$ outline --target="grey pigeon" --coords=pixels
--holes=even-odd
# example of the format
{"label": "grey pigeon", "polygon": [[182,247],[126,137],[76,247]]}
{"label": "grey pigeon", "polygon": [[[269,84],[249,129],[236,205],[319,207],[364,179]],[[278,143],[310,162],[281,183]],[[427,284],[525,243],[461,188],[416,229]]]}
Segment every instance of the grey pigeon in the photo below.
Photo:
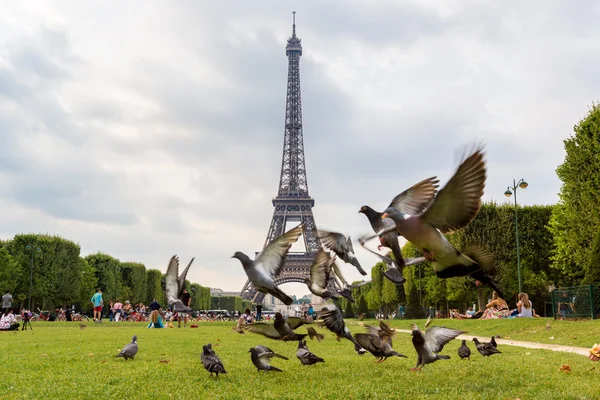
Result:
{"label": "grey pigeon", "polygon": [[305,279],[305,282],[309,288],[310,292],[325,299],[332,298],[339,298],[338,293],[333,293],[327,288],[332,272],[332,266],[335,261],[335,256],[331,257],[328,253],[321,249],[317,254],[313,263],[310,268],[310,277]]}
{"label": "grey pigeon", "polygon": [[268,371],[272,371],[283,372],[282,370],[270,365],[270,358],[277,357],[288,361],[288,358],[282,355],[277,354],[267,347],[265,346],[259,345],[255,347],[250,349],[252,363],[256,366],[259,373],[261,370]]}
{"label": "grey pigeon", "polygon": [[[470,245],[466,252],[458,251],[443,235],[466,227],[476,216],[480,208],[486,177],[486,169],[482,148],[477,148],[472,154],[465,158],[445,187],[438,193],[431,204],[425,204],[426,195],[421,197],[418,184],[397,195],[380,217],[394,220],[397,232],[417,247],[432,264],[435,274],[441,278],[448,278],[468,275],[492,287],[500,297],[504,297],[491,276],[494,272],[493,257],[482,248]],[[379,236],[393,230],[391,227],[384,229],[374,236]]]}
{"label": "grey pigeon", "polygon": [[479,342],[479,340],[475,337],[472,339],[475,344],[478,351],[482,356],[487,357],[492,356],[490,355],[501,353],[498,349],[488,342]]}
{"label": "grey pigeon", "polygon": [[311,365],[315,364],[319,362],[325,362],[323,359],[310,352],[306,344],[306,340],[302,341],[299,341],[297,350],[296,355],[300,361],[302,365]]}
{"label": "grey pigeon", "polygon": [[318,235],[321,241],[322,245],[330,249],[342,260],[355,266],[356,268],[363,276],[368,274],[361,266],[354,253],[352,242],[350,237],[347,237],[340,233],[322,230],[318,230]]}
{"label": "grey pigeon", "polygon": [[298,334],[293,330],[305,324],[311,324],[314,322],[303,318],[289,316],[285,320],[280,312],[276,312],[274,318],[274,323],[258,322],[251,324],[242,324],[240,329],[263,335],[272,339],[288,341],[289,340],[297,340],[299,341],[305,338],[308,334]]}
{"label": "grey pigeon", "polygon": [[418,356],[416,367],[410,369],[412,371],[419,370],[425,365],[441,359],[450,359],[450,356],[437,354],[442,350],[445,345],[459,335],[466,332],[448,328],[435,326],[434,326],[426,330],[424,335],[415,324],[411,324],[412,330],[412,342]]}
{"label": "grey pigeon", "polygon": [[177,255],[173,255],[169,263],[165,277],[166,296],[168,304],[174,311],[181,312],[190,312],[191,310],[188,306],[184,305],[180,298],[185,288],[185,280],[190,267],[194,260],[193,257],[183,272],[179,276],[179,259]]}
{"label": "grey pigeon", "polygon": [[322,334],[318,333],[315,329],[311,327],[307,327],[307,332],[311,340],[315,338],[317,338],[318,342],[321,342],[326,337]]}
{"label": "grey pigeon", "polygon": [[337,335],[337,341],[340,341],[342,337],[347,339],[353,343],[355,347],[355,351],[360,355],[364,354],[367,351],[361,347],[353,337],[350,331],[346,326],[341,312],[336,308],[329,310],[325,306],[322,310],[317,313],[319,318],[322,318],[325,325],[329,330]]}
{"label": "grey pigeon", "polygon": [[467,358],[470,360],[471,351],[469,347],[466,344],[466,340],[463,339],[462,342],[461,346],[458,349],[458,354],[461,359],[463,359]]}
{"label": "grey pigeon", "polygon": [[339,288],[338,293],[353,303],[356,301],[353,299],[351,290],[352,288],[345,279],[342,274],[337,264],[334,259],[334,263],[332,264],[333,270],[331,275],[334,279],[334,281],[340,289]]}
{"label": "grey pigeon", "polygon": [[138,351],[137,336],[138,335],[134,335],[132,339],[132,342],[124,346],[120,353],[115,357],[121,357],[125,358],[125,360],[129,359],[133,360]]}
{"label": "grey pigeon", "polygon": [[[406,280],[401,272],[405,266],[404,259],[402,256],[399,240],[399,236],[397,230],[391,230],[379,236],[380,243],[378,250],[384,247],[391,249],[394,256],[394,263],[396,267],[387,268],[383,275],[395,284],[403,284]],[[375,233],[377,233],[388,228],[395,226],[394,220],[387,218],[382,218],[383,213],[376,211],[369,206],[363,205],[359,211],[365,215],[369,221]],[[437,180],[430,179],[425,180],[412,187],[412,193],[417,193],[419,196],[419,201],[424,204],[429,204],[437,192]]]}
{"label": "grey pigeon", "polygon": [[249,279],[257,290],[264,293],[270,294],[277,298],[287,305],[293,304],[293,299],[286,294],[275,284],[274,279],[279,273],[283,267],[286,256],[293,243],[296,242],[302,233],[303,225],[301,224],[275,239],[258,254],[255,260],[251,260],[247,255],[239,251],[234,254],[231,258],[236,258],[241,262],[246,273]]}
{"label": "grey pigeon", "polygon": [[210,343],[203,346],[203,351],[201,355],[201,361],[205,369],[210,373],[211,377],[215,372],[217,379],[220,373],[226,374],[227,373],[221,360],[216,354],[212,348],[212,344]]}
{"label": "grey pigeon", "polygon": [[380,321],[380,328],[367,325],[368,333],[360,333],[354,334],[354,337],[360,346],[368,351],[377,358],[375,362],[380,363],[384,361],[389,357],[395,356],[407,358],[406,356],[395,351],[392,346],[392,337],[395,333],[395,329],[391,329],[384,321]]}

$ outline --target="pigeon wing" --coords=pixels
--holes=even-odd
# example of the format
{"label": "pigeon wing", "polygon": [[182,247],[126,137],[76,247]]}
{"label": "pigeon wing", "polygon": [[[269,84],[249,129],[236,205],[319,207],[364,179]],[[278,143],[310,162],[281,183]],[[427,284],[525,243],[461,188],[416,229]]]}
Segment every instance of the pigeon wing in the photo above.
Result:
{"label": "pigeon wing", "polygon": [[329,330],[336,334],[343,335],[344,331],[345,325],[341,312],[337,309],[318,312],[318,315],[322,318],[325,325]]}
{"label": "pigeon wing", "polygon": [[482,148],[478,149],[463,161],[454,175],[436,197],[431,206],[420,215],[422,221],[438,229],[443,233],[449,233],[467,226],[475,217],[479,211],[486,180],[486,167]]}
{"label": "pigeon wing", "polygon": [[279,274],[286,256],[293,243],[296,242],[302,233],[303,224],[301,224],[285,233],[274,240],[259,253],[254,263],[255,267],[262,267],[265,272],[273,278]]}
{"label": "pigeon wing", "polygon": [[185,282],[188,271],[190,268],[195,258],[194,256],[190,261],[186,268],[183,271],[179,277],[178,280],[179,289],[178,294],[178,299],[183,294],[183,290],[185,287]]}
{"label": "pigeon wing", "polygon": [[350,250],[348,247],[348,241],[351,247],[350,237],[346,238],[343,234],[337,232],[333,232],[322,230],[318,230],[318,235],[321,241],[322,245],[330,249],[338,256],[343,259],[347,257],[347,255]]}
{"label": "pigeon wing", "polygon": [[381,351],[382,347],[382,343],[378,336],[367,333],[358,333],[354,334],[354,338],[359,345],[366,350],[372,353],[376,353]]}
{"label": "pigeon wing", "polygon": [[312,283],[317,285],[322,289],[326,288],[328,283],[332,268],[332,263],[336,260],[333,258],[331,258],[329,254],[323,250],[320,250],[316,257],[314,262],[311,266],[310,271],[310,279]]}
{"label": "pigeon wing", "polygon": [[441,351],[446,344],[461,334],[466,332],[453,329],[442,327],[435,326],[428,329],[424,335],[425,341],[425,347],[433,353],[437,353]]}
{"label": "pigeon wing", "polygon": [[265,336],[272,339],[280,339],[281,337],[279,333],[275,328],[273,324],[267,323],[258,322],[251,324],[242,324],[241,329],[245,330]]}
{"label": "pigeon wing", "polygon": [[174,255],[169,262],[166,274],[165,279],[166,292],[167,298],[171,297],[174,299],[178,299],[178,281],[179,265],[179,261],[178,256]]}
{"label": "pigeon wing", "polygon": [[416,184],[398,195],[393,199],[388,207],[394,208],[405,214],[412,215],[419,215],[429,205],[436,194],[439,180],[435,177],[431,177]]}
{"label": "pigeon wing", "polygon": [[289,316],[286,321],[292,330],[294,330],[301,326],[305,324],[313,324],[313,321],[304,318]]}

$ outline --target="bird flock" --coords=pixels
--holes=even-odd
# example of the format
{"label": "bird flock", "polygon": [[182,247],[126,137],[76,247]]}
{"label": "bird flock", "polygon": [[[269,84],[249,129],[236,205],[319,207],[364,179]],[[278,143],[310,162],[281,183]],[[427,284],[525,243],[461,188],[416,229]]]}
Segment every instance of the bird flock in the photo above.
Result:
{"label": "bird flock", "polygon": [[[444,279],[452,277],[469,276],[492,287],[500,297],[505,298],[492,277],[495,273],[493,256],[478,244],[470,243],[463,252],[453,246],[443,235],[465,228],[475,217],[480,208],[486,177],[486,168],[483,149],[479,145],[466,156],[444,188],[439,191],[437,176],[424,179],[396,196],[382,213],[364,204],[358,212],[366,216],[375,234],[358,238],[360,245],[380,258],[386,265],[384,276],[395,284],[402,285],[406,280],[401,271],[407,266],[429,261],[437,277]],[[341,311],[330,303],[317,312],[317,321],[293,316],[285,317],[277,311],[273,323],[261,322],[240,325],[233,329],[239,333],[251,332],[273,340],[298,342],[296,355],[302,365],[312,365],[326,361],[310,351],[304,338],[321,341],[325,338],[311,326],[324,327],[335,334],[337,342],[346,339],[352,343],[357,354],[371,353],[378,364],[390,357],[408,357],[394,350],[392,338],[396,333],[385,321],[379,321],[379,326],[365,325],[366,332],[353,335],[345,324]],[[333,252],[333,256],[323,249],[318,252],[310,269],[310,276],[304,281],[312,293],[325,299],[336,299],[342,296],[353,302],[351,289],[369,282],[365,281],[351,285],[345,280],[336,262],[337,258],[355,267],[363,276],[367,274],[356,257],[351,238],[339,232],[317,230],[323,246]],[[304,227],[302,223],[272,241],[253,260],[239,250],[232,257],[240,261],[249,280],[257,291],[272,295],[288,306],[294,301],[274,283],[282,268],[289,249],[302,235]],[[412,323],[412,343],[417,354],[417,361],[413,371],[419,370],[426,365],[451,356],[440,354],[446,344],[466,332],[439,326],[428,327],[431,321],[427,319],[425,333]],[[179,300],[193,259],[179,276],[179,258],[173,255],[169,263],[166,276],[166,295],[168,303],[175,311],[186,312],[192,311]],[[249,349],[251,360],[258,371],[283,371],[270,364],[273,358],[288,360],[286,356],[277,353],[262,344]],[[222,362],[209,343],[203,346],[201,358],[204,368],[212,375],[227,374]],[[477,351],[484,357],[499,353],[494,336],[487,344],[473,337]],[[402,235],[424,255],[408,259],[402,257],[399,239]],[[133,360],[138,351],[137,336],[133,336],[132,342],[126,345],[117,356]],[[385,247],[391,250],[391,256],[381,254],[367,247],[366,242],[379,237],[378,251]],[[470,359],[471,352],[465,339],[457,352],[461,359]],[[302,325],[307,325],[307,334],[295,332]]]}

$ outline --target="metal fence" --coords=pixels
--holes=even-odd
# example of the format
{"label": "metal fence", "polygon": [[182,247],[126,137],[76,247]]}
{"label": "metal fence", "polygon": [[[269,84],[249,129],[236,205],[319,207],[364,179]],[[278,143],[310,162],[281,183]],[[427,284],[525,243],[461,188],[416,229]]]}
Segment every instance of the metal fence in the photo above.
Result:
{"label": "metal fence", "polygon": [[565,318],[569,319],[576,318],[589,318],[596,319],[600,314],[600,285],[581,285],[583,286],[565,287],[556,289],[550,293],[552,308],[552,312],[555,318]]}

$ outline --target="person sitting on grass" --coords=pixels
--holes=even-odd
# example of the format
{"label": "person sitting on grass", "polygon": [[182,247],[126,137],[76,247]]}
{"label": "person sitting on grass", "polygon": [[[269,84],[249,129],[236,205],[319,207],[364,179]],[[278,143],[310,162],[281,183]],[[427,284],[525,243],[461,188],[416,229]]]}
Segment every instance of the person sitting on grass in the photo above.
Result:
{"label": "person sitting on grass", "polygon": [[8,309],[4,315],[0,319],[0,330],[5,330],[10,331],[17,330],[19,326],[19,323],[13,322],[15,321],[15,317],[13,313],[12,309]]}
{"label": "person sitting on grass", "polygon": [[589,352],[588,358],[592,361],[594,361],[595,362],[600,360],[600,345],[596,344],[595,344]]}
{"label": "person sitting on grass", "polygon": [[508,306],[505,300],[499,297],[496,291],[493,291],[492,296],[492,300],[486,305],[486,309],[480,319],[492,319],[507,318],[510,314]]}

